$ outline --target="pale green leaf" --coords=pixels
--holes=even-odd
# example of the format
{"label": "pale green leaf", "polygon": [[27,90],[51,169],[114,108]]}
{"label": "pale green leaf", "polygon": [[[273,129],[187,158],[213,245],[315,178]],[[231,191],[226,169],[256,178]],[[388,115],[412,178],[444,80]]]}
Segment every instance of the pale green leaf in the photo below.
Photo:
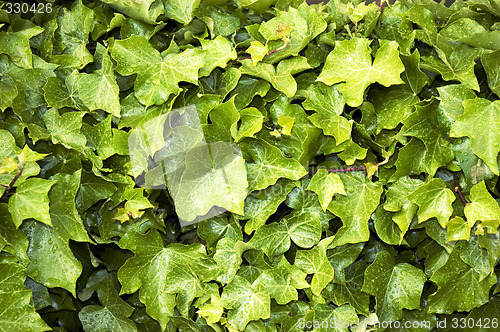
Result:
{"label": "pale green leaf", "polygon": [[328,56],[324,68],[317,80],[331,86],[336,83],[345,82],[339,85],[339,91],[343,93],[346,98],[347,104],[354,107],[361,105],[363,98],[363,93],[370,84],[377,82],[387,87],[391,85],[405,83],[401,80],[400,75],[404,70],[404,66],[399,57],[398,46],[396,42],[381,41],[381,46],[378,50],[372,64],[371,53],[369,46],[370,40],[362,38],[353,38],[352,40],[336,41],[336,47]]}
{"label": "pale green leaf", "polygon": [[335,194],[347,195],[344,189],[344,185],[338,174],[330,173],[324,169],[319,169],[314,175],[307,189],[316,192],[318,196],[323,211],[327,211],[326,210],[332,199]]}
{"label": "pale green leaf", "polygon": [[20,184],[17,188],[16,192],[9,200],[9,210],[17,229],[25,219],[32,218],[42,222],[48,225],[52,225],[51,221],[51,217],[49,213],[49,199],[48,195],[49,191],[56,181],[37,178],[30,178]]}

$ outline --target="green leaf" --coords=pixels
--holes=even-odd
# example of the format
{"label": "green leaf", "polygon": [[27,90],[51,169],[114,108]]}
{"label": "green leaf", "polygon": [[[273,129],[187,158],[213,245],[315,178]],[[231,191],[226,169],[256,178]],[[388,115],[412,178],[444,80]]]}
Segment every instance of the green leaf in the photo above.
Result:
{"label": "green leaf", "polygon": [[319,201],[323,210],[325,212],[332,199],[335,194],[347,195],[344,189],[344,185],[338,174],[330,173],[324,169],[319,169],[314,175],[307,189],[316,192],[318,195]]}
{"label": "green leaf", "polygon": [[229,40],[221,36],[217,36],[214,40],[200,40],[201,45],[203,50],[207,51],[207,54],[205,58],[206,65],[200,69],[200,76],[207,76],[217,67],[226,68],[227,63],[231,60],[235,60],[237,57],[236,51],[233,47]]}
{"label": "green leaf", "polygon": [[126,15],[144,22],[151,24],[155,24],[158,16],[163,13],[164,9],[162,2],[158,0],[133,0],[125,2],[118,0],[103,0],[103,2],[109,4],[110,6]]}
{"label": "green leaf", "polygon": [[280,204],[284,202],[287,196],[294,187],[295,185],[292,181],[285,179],[278,179],[278,181],[273,185],[264,190],[256,191],[249,194],[245,200],[244,213],[244,219],[249,218],[245,225],[245,233],[250,234],[266,223],[266,221],[272,214],[276,212]]}
{"label": "green leaf", "polygon": [[29,244],[28,240],[24,234],[20,229],[17,229],[8,210],[8,204],[4,203],[0,203],[0,217],[3,221],[0,225],[0,241],[4,242],[4,247],[2,251],[9,253],[15,256],[23,262],[23,263],[28,261],[28,258],[26,254],[27,249]]}
{"label": "green leaf", "polygon": [[79,69],[83,69],[87,64],[92,62],[93,58],[86,46],[89,42],[89,34],[93,29],[94,23],[94,11],[82,4],[81,0],[72,3],[71,10],[62,8],[57,18],[57,28],[54,35],[56,41],[53,45],[53,49],[49,55],[52,62],[71,68]]}
{"label": "green leaf", "polygon": [[402,131],[402,135],[416,137],[422,140],[425,146],[425,153],[422,159],[422,166],[429,175],[433,176],[439,167],[447,165],[454,157],[451,145],[444,137],[441,128],[439,128],[437,106],[436,100],[432,100],[430,103],[420,106],[416,106],[416,111],[403,121],[404,126]]}
{"label": "green leaf", "polygon": [[264,189],[276,183],[279,178],[287,178],[293,180],[298,180],[308,173],[301,164],[296,160],[284,157],[278,148],[262,140],[250,139],[246,139],[240,143],[242,150],[250,156],[252,163],[247,163],[247,173],[249,184],[249,191]]}
{"label": "green leaf", "polygon": [[[137,331],[137,328],[133,321],[128,318],[135,309],[119,297],[112,280],[108,275],[98,281],[97,292],[101,305],[88,305],[82,308],[77,317],[80,319],[85,330],[98,329],[104,331]],[[89,283],[87,283],[87,288],[89,288],[90,280],[95,281],[91,278],[95,276],[100,272],[104,272],[103,270],[99,271],[89,278]]]}
{"label": "green leaf", "polygon": [[12,102],[16,97],[18,93],[14,80],[8,75],[0,74],[0,110],[4,111],[7,107],[12,107]]}
{"label": "green leaf", "polygon": [[30,38],[43,32],[42,28],[33,24],[30,21],[25,29],[18,31],[4,31],[0,32],[0,38],[3,42],[0,46],[0,54],[8,54],[13,63],[22,68],[28,69],[29,68],[33,68],[32,63],[32,52],[30,48]]}
{"label": "green leaf", "polygon": [[[489,299],[489,291],[491,287],[496,281],[496,277],[491,275],[481,280],[478,272],[472,267],[464,262],[461,256],[463,249],[459,246],[455,246],[446,263],[433,274],[430,280],[438,286],[437,291],[429,296],[428,301],[428,312],[437,313],[450,314],[455,311],[467,311],[485,304]],[[474,293],[474,297],[469,295]]]}
{"label": "green leaf", "polygon": [[426,84],[428,79],[426,75],[420,71],[420,55],[417,49],[410,55],[401,57],[405,70],[401,76],[406,85],[395,86],[385,89],[371,89],[369,96],[369,100],[373,105],[377,114],[377,134],[383,129],[394,129],[400,122],[408,117],[413,111],[415,106],[420,100],[418,94]]}
{"label": "green leaf", "polygon": [[421,223],[431,218],[437,218],[441,227],[445,228],[453,212],[452,204],[456,198],[453,192],[448,188],[443,180],[439,178],[435,178],[420,186],[408,196],[408,199],[419,206],[418,213],[418,222]]}
{"label": "green leaf", "polygon": [[[127,232],[118,243],[121,248],[130,250],[134,253],[134,257],[128,259],[118,272],[118,278],[122,286],[120,294],[131,294],[140,289],[139,296],[140,301],[146,305],[147,314],[159,321],[163,331],[173,313],[176,302],[180,311],[184,312],[185,307],[179,307],[179,304],[187,304],[203,294],[203,282],[210,281],[213,275],[211,270],[216,268],[215,263],[206,255],[205,250],[201,244],[185,245],[174,243],[165,247],[159,233],[154,229],[144,235],[134,232]],[[136,274],[139,269],[142,273]]]}
{"label": "green leaf", "polygon": [[500,117],[500,102],[496,101],[492,102],[488,100],[480,98],[476,98],[463,101],[464,112],[451,127],[450,136],[457,137],[468,136],[471,140],[471,147],[473,152],[486,163],[489,168],[497,175],[499,174],[497,156],[500,151],[500,123],[498,120]]}
{"label": "green leaf", "polygon": [[198,314],[202,316],[206,319],[207,323],[211,324],[216,323],[220,320],[223,313],[223,306],[220,297],[216,296],[212,294],[210,304],[207,304],[200,308],[197,312]]}
{"label": "green leaf", "polygon": [[330,114],[334,113],[337,115],[342,115],[345,103],[345,97],[338,89],[338,84],[330,86],[320,82],[316,82],[310,85],[303,93],[306,98],[302,104],[305,110],[313,110],[319,113],[326,114]]}
{"label": "green leaf", "polygon": [[338,115],[325,113],[315,113],[309,117],[309,120],[317,127],[323,130],[325,135],[330,135],[334,137],[337,144],[337,146],[351,139],[351,134],[353,123],[353,121]]}
{"label": "green leaf", "polygon": [[[186,166],[179,184],[175,184],[177,189],[172,192],[178,216],[185,221],[191,221],[200,216],[207,214],[212,207],[217,206],[238,214],[243,214],[244,208],[244,202],[249,184],[246,180],[246,175],[244,161],[242,157],[234,153],[233,147],[224,142],[216,142],[208,144],[201,143],[189,150],[185,158]],[[172,190],[172,183],[168,186]]]}
{"label": "green leaf", "polygon": [[269,41],[269,49],[273,50],[283,46],[282,36],[280,26],[290,26],[291,31],[288,43],[285,48],[268,56],[269,61],[274,62],[284,59],[291,55],[298,56],[299,52],[303,49],[318,35],[326,29],[327,25],[325,19],[326,14],[324,14],[303,2],[297,9],[290,5],[286,11],[278,10],[276,16],[270,20],[262,23],[259,28],[259,32],[265,39]]}
{"label": "green leaf", "polygon": [[281,223],[272,223],[268,225],[264,225],[257,229],[253,237],[248,243],[259,249],[262,249],[270,259],[285,252],[290,248],[290,239],[299,246],[305,248],[309,248],[318,243],[321,237],[322,227],[319,214],[305,210],[298,210],[293,213],[285,217]]}
{"label": "green leaf", "polygon": [[374,262],[365,270],[365,277],[362,290],[376,297],[376,312],[378,317],[381,321],[398,320],[402,318],[402,308],[411,310],[420,308],[420,298],[424,284],[427,279],[423,271],[414,266],[407,263],[402,263],[396,264],[393,256],[385,251],[378,253]]}
{"label": "green leaf", "polygon": [[448,132],[461,114],[464,112],[463,101],[467,99],[474,99],[476,95],[473,90],[463,84],[450,84],[438,88],[440,102],[438,110],[438,116],[437,121],[445,126]]}
{"label": "green leaf", "polygon": [[32,218],[40,221],[48,225],[52,225],[49,210],[49,200],[48,193],[51,188],[56,182],[55,181],[37,178],[30,178],[21,183],[17,188],[16,192],[9,200],[9,211],[16,226],[17,229],[25,219]]}
{"label": "green leaf", "polygon": [[261,283],[252,284],[242,277],[236,276],[224,289],[220,299],[225,309],[229,309],[227,316],[228,322],[235,326],[239,331],[244,330],[247,325],[250,321],[261,319],[266,319],[270,317],[270,300],[269,293],[266,287]]}
{"label": "green leaf", "polygon": [[443,59],[439,59],[433,56],[429,56],[423,57],[423,62],[420,64],[423,69],[435,72],[441,74],[442,78],[447,81],[454,80],[461,82],[473,90],[479,91],[479,85],[476,77],[474,74],[475,59],[478,55],[478,51],[464,44],[462,44],[452,49],[454,50]]}
{"label": "green leaf", "polygon": [[82,124],[82,119],[85,114],[84,112],[67,112],[61,115],[59,113],[55,108],[51,108],[43,115],[43,119],[50,133],[51,139],[54,144],[60,144],[69,149],[74,149],[82,153],[87,141],[86,138],[80,131]]}
{"label": "green leaf", "polygon": [[467,222],[463,220],[463,218],[456,216],[449,221],[447,225],[447,233],[446,240],[447,242],[454,241],[463,240],[468,241],[469,239],[471,228]]}
{"label": "green leaf", "polygon": [[0,263],[0,301],[2,309],[0,312],[0,321],[2,321],[2,330],[23,331],[50,331],[51,329],[43,320],[35,310],[33,304],[32,293],[30,289],[26,288],[24,284],[26,277],[26,269],[12,257],[3,257]]}
{"label": "green leaf", "polygon": [[69,246],[69,240],[64,238],[59,235],[60,229],[53,228],[35,221],[28,221],[23,224],[22,229],[30,241],[27,253],[31,261],[27,268],[29,276],[35,281],[44,285],[49,288],[60,287],[66,289],[76,297],[76,282],[82,272],[82,265],[79,260],[75,257]]}
{"label": "green leaf", "polygon": [[[369,311],[370,295],[362,291],[364,275],[367,265],[365,262],[358,261],[346,267],[342,272],[343,284],[330,283],[322,294],[325,298],[330,299],[337,305],[348,304],[355,308],[357,312],[364,315],[368,315]],[[334,255],[329,255],[329,259],[334,268],[336,263],[332,263]],[[337,278],[337,270],[335,270],[334,278]]]}
{"label": "green leaf", "polygon": [[321,292],[334,277],[334,270],[327,258],[326,253],[326,249],[333,239],[332,237],[323,239],[316,247],[309,250],[299,250],[295,258],[295,265],[302,269],[305,272],[309,274],[314,274],[311,283],[311,289],[314,295],[320,295]]}
{"label": "green leaf", "polygon": [[485,70],[487,76],[489,88],[498,96],[500,96],[500,76],[499,78],[500,60],[499,62],[500,51],[499,50],[489,53],[483,54],[481,58],[481,62]]}
{"label": "green leaf", "polygon": [[354,174],[339,173],[340,178],[344,184],[347,194],[346,196],[336,196],[328,206],[328,210],[342,219],[343,225],[337,232],[331,246],[341,246],[347,243],[356,243],[368,241],[369,237],[368,222],[369,218],[379,204],[380,197],[383,191],[381,183],[375,183],[365,178],[363,174]]}
{"label": "green leaf", "polygon": [[164,4],[165,8],[165,12],[166,16],[177,21],[178,22],[183,24],[187,24],[191,21],[193,17],[193,13],[200,4],[200,0],[171,0]]}
{"label": "green leaf", "polygon": [[469,228],[472,228],[478,220],[485,222],[489,221],[495,223],[492,227],[495,231],[500,223],[500,208],[498,204],[488,191],[484,181],[481,182],[472,187],[469,198],[471,202],[463,209],[466,217]]}
{"label": "green leaf", "polygon": [[232,135],[236,142],[240,142],[244,137],[251,137],[262,129],[263,119],[264,117],[261,112],[257,109],[253,107],[249,107],[241,110],[240,115],[241,124],[239,127],[236,135]]}
{"label": "green leaf", "polygon": [[213,258],[219,267],[220,273],[217,279],[219,282],[227,284],[233,279],[239,269],[242,262],[242,255],[244,251],[251,249],[254,247],[242,241],[236,241],[232,239],[228,238],[223,238],[217,242],[216,251]]}
{"label": "green leaf", "polygon": [[51,189],[48,196],[50,203],[50,217],[52,225],[60,237],[67,240],[71,239],[80,242],[91,242],[80,217],[76,209],[75,202],[75,197],[80,187],[81,169],[71,174],[58,173],[50,178],[55,183]]}
{"label": "green leaf", "polygon": [[245,52],[251,55],[252,63],[253,67],[254,66],[259,62],[263,60],[263,59],[267,54],[269,50],[267,45],[268,44],[264,45],[258,41],[252,41],[249,48],[245,51]]}
{"label": "green leaf", "polygon": [[261,283],[265,284],[269,292],[271,298],[274,298],[278,304],[282,305],[298,299],[297,289],[301,289],[309,287],[309,284],[305,281],[306,273],[302,272],[298,267],[290,265],[286,258],[282,257],[278,264],[274,268],[265,270],[259,276],[255,283]]}
{"label": "green leaf", "polygon": [[98,43],[95,58],[99,59],[100,69],[89,74],[83,73],[78,75],[77,81],[78,91],[78,96],[90,111],[101,109],[117,117],[120,117],[120,111],[119,88],[116,82],[114,71],[114,66],[109,55],[107,50],[102,45]]}
{"label": "green leaf", "polygon": [[381,41],[381,46],[378,50],[372,64],[371,53],[369,46],[370,40],[362,38],[352,38],[354,39],[342,41],[336,41],[336,47],[328,56],[324,68],[317,80],[331,86],[336,83],[345,82],[339,85],[339,91],[343,93],[346,98],[346,103],[351,106],[355,107],[361,105],[363,98],[363,93],[370,84],[377,82],[387,87],[391,85],[405,83],[401,80],[400,75],[404,70],[404,66],[399,57],[397,42]]}
{"label": "green leaf", "polygon": [[290,98],[294,96],[297,90],[297,83],[292,75],[296,74],[305,70],[312,68],[305,57],[299,56],[280,61],[276,67],[268,63],[259,62],[255,65],[252,64],[250,60],[242,60],[241,72],[248,75],[261,78],[272,84],[275,89],[284,93],[288,97]]}
{"label": "green leaf", "polygon": [[112,46],[110,46],[113,59],[117,62],[117,72],[123,75],[131,75],[137,72],[138,76],[134,84],[136,97],[143,104],[147,106],[163,104],[171,94],[177,94],[180,90],[178,83],[182,81],[198,84],[198,71],[205,66],[205,57],[206,51],[192,48],[186,50],[181,53],[176,53],[160,54],[143,36],[132,36],[124,40],[116,40]]}

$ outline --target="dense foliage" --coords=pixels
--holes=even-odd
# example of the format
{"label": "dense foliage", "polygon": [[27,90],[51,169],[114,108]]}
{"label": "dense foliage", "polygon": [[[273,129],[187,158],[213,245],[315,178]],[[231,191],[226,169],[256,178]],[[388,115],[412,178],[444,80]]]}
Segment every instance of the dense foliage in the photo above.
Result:
{"label": "dense foliage", "polygon": [[[348,331],[347,327],[318,325],[333,321],[360,324],[351,330],[378,328],[373,321],[430,322],[420,329],[393,325],[385,330],[430,331],[446,318],[449,330],[493,331],[500,317],[499,223],[500,81],[500,5],[498,0],[455,1],[450,8],[430,0],[398,1],[388,7],[341,0],[310,6],[298,0],[148,0],[54,1],[50,11],[12,13],[12,4],[0,0],[0,331],[245,331]],[[240,148],[242,161],[226,174],[231,180],[226,192],[205,184],[224,160],[194,167],[195,153],[187,154],[181,176],[205,168],[197,182],[187,181],[179,188],[149,189],[138,186],[129,153],[129,135],[147,122],[184,106],[195,107],[207,142],[229,142]],[[180,214],[194,220],[216,204],[228,211],[182,228],[179,223]],[[168,132],[158,131],[149,157],[157,155],[168,138]],[[232,200],[231,189],[243,197]]]}

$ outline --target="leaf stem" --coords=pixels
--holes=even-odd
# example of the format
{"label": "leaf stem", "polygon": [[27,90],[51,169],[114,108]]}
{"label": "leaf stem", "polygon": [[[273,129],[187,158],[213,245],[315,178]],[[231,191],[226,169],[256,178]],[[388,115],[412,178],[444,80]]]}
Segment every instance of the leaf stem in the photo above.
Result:
{"label": "leaf stem", "polygon": [[383,10],[383,6],[384,0],[380,0],[380,3],[379,14],[377,22],[377,26],[380,27],[381,22],[381,18]]}
{"label": "leaf stem", "polygon": [[455,185],[454,190],[459,196],[465,208],[465,205],[466,207],[468,203],[467,201],[463,195],[463,194],[460,187],[458,177],[456,173],[453,173],[454,185]]}
{"label": "leaf stem", "polygon": [[[283,49],[288,45],[289,41],[284,41],[284,44],[278,48],[270,51],[265,54],[264,57],[270,55]],[[235,60],[231,60],[228,62],[236,62],[244,60],[251,59],[251,56],[247,57],[239,58]],[[266,40],[266,44],[267,46],[267,42]]]}
{"label": "leaf stem", "polygon": [[[328,172],[335,172],[333,173],[340,172],[346,172],[357,171],[366,170],[367,168],[367,166],[352,167],[353,166],[345,168],[337,169],[327,169]],[[386,164],[388,161],[388,159],[386,159],[381,162],[375,164],[372,166],[377,167]]]}
{"label": "leaf stem", "polygon": [[0,198],[0,200],[4,198],[9,192],[11,190],[15,183],[19,178],[22,174],[24,168],[24,164],[19,168],[18,166],[18,171],[17,173],[12,180],[7,186],[3,185],[2,186],[6,188],[4,192]]}

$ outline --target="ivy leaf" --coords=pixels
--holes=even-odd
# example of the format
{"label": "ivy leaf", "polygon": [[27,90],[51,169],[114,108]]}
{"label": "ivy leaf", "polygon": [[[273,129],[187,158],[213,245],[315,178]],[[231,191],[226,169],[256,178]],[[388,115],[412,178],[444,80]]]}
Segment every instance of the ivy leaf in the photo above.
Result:
{"label": "ivy leaf", "polygon": [[16,97],[18,93],[16,86],[14,81],[9,75],[0,73],[0,110],[4,111],[7,107],[12,107],[12,102]]}
{"label": "ivy leaf", "polygon": [[[444,80],[448,81],[452,80],[456,80],[461,82],[473,90],[479,91],[479,85],[476,77],[474,74],[475,59],[478,55],[478,51],[465,44],[461,44],[453,49],[449,54],[443,55],[440,59],[434,56],[429,56],[423,57],[423,60],[421,64],[422,68],[428,70],[441,74]],[[446,52],[441,51],[441,55]]]}
{"label": "ivy leaf", "polygon": [[449,221],[447,225],[447,233],[446,240],[447,242],[454,241],[463,240],[467,241],[469,240],[471,228],[467,222],[463,220],[463,218],[456,216]]}
{"label": "ivy leaf", "polygon": [[210,304],[207,304],[200,308],[197,312],[200,315],[204,317],[209,324],[215,323],[219,321],[223,313],[224,308],[223,307],[220,297],[213,294],[212,293]]}
{"label": "ivy leaf", "polygon": [[353,124],[353,120],[348,120],[342,116],[337,115],[333,114],[323,113],[315,113],[309,117],[309,120],[317,127],[323,130],[325,135],[330,135],[334,137],[337,145],[339,145],[351,139],[351,133]]}
{"label": "ivy leaf", "polygon": [[355,107],[361,105],[363,98],[363,93],[370,84],[377,82],[387,87],[391,85],[405,83],[401,80],[400,75],[404,70],[404,66],[399,57],[398,46],[397,42],[381,41],[381,45],[376,54],[373,64],[371,58],[371,52],[369,47],[370,41],[364,38],[354,38],[350,40],[337,41],[334,49],[328,56],[324,68],[317,80],[330,86],[336,83],[345,82],[339,85],[339,91],[343,93],[346,98],[346,103],[351,106]]}
{"label": "ivy leaf", "polygon": [[292,75],[296,74],[302,71],[312,68],[305,57],[299,56],[280,61],[276,67],[268,63],[264,63],[260,62],[255,65],[251,64],[251,60],[242,60],[241,72],[248,75],[261,78],[271,83],[273,87],[279,91],[283,92],[286,96],[290,98],[294,96],[297,90],[297,83]]}
{"label": "ivy leaf", "polygon": [[445,182],[439,178],[433,178],[433,179],[417,188],[415,191],[408,196],[409,200],[419,206],[418,213],[418,222],[420,223],[434,217],[438,220],[440,225],[444,228],[448,222],[453,212],[452,204],[456,198],[453,192],[447,188]]}
{"label": "ivy leaf", "polygon": [[246,137],[251,137],[262,129],[263,119],[264,117],[261,112],[257,109],[253,107],[249,107],[241,110],[240,115],[241,125],[239,126],[237,134],[233,136],[233,137],[237,143]]}
{"label": "ivy leaf", "polygon": [[32,52],[30,48],[30,38],[43,32],[42,28],[33,24],[30,21],[27,28],[20,31],[12,31],[12,27],[6,32],[4,31],[0,32],[0,38],[3,42],[0,46],[0,54],[8,54],[13,62],[18,66],[25,69],[32,68]]}
{"label": "ivy leaf", "polygon": [[249,48],[245,51],[247,53],[251,55],[252,63],[253,67],[254,66],[259,62],[263,60],[263,59],[267,54],[269,50],[267,44],[265,45],[258,41],[252,41]]}
{"label": "ivy leaf", "polygon": [[319,169],[314,175],[307,189],[316,192],[318,195],[321,206],[325,212],[332,199],[334,194],[338,194],[347,195],[344,189],[344,185],[338,174],[330,173],[324,169]]}
{"label": "ivy leaf", "polygon": [[477,98],[463,101],[464,112],[451,127],[450,136],[457,137],[468,136],[471,140],[471,147],[473,152],[486,163],[493,173],[499,176],[499,170],[497,160],[497,156],[500,151],[500,123],[498,120],[500,117],[500,102],[496,101],[492,102],[488,100],[480,98]]}
{"label": "ivy leaf", "polygon": [[206,55],[205,60],[206,65],[200,69],[199,76],[207,76],[217,67],[225,68],[228,62],[237,58],[237,54],[235,50],[229,40],[221,36],[217,36],[214,40],[206,40],[204,39],[200,40],[201,45],[203,50],[207,51]]}
{"label": "ivy leaf", "polygon": [[400,56],[405,67],[402,77],[405,84],[381,89],[375,88],[369,91],[369,100],[373,105],[377,114],[377,133],[379,133],[384,129],[394,129],[400,122],[408,117],[413,111],[415,106],[421,99],[417,96],[426,84],[428,80],[427,76],[420,70],[420,55],[417,49],[410,56]]}
{"label": "ivy leaf", "polygon": [[268,56],[269,61],[274,62],[284,59],[291,55],[296,57],[301,50],[305,48],[313,39],[327,28],[327,24],[325,20],[325,14],[318,11],[304,3],[302,3],[296,8],[289,6],[286,11],[278,10],[276,16],[270,20],[262,23],[259,28],[259,32],[265,39],[269,41],[269,49],[276,49],[283,46],[283,26],[290,26],[290,33],[289,42],[283,50],[274,53]]}
{"label": "ivy leaf", "polygon": [[114,66],[105,47],[98,43],[95,56],[97,60],[94,61],[99,63],[101,67],[100,69],[89,74],[83,73],[78,75],[77,81],[78,91],[78,96],[90,111],[101,109],[117,117],[120,117],[120,111],[119,88],[116,82],[114,71]]}
{"label": "ivy leaf", "polygon": [[296,266],[290,265],[286,258],[282,257],[278,264],[274,268],[268,269],[263,271],[255,282],[265,284],[268,289],[271,298],[274,298],[278,304],[282,305],[298,299],[297,289],[309,288],[309,284],[305,280],[307,274],[303,272]]}
{"label": "ivy leaf", "polygon": [[56,182],[55,181],[37,178],[30,178],[21,183],[17,188],[16,192],[9,200],[9,211],[16,226],[17,229],[25,219],[31,218],[36,219],[48,225],[52,225],[49,210],[49,200],[48,193],[51,188]]}
{"label": "ivy leaf", "polygon": [[427,104],[422,106],[416,106],[416,111],[403,121],[404,127],[402,131],[402,135],[416,137],[422,140],[425,146],[425,153],[422,161],[422,165],[425,170],[430,176],[434,175],[438,168],[447,165],[454,157],[451,145],[443,136],[442,132],[438,125],[437,101],[434,100]]}
{"label": "ivy leaf", "polygon": [[53,144],[61,144],[69,149],[74,149],[80,152],[82,152],[86,144],[86,136],[79,132],[82,125],[82,117],[86,114],[83,112],[67,112],[61,115],[59,113],[55,108],[51,108],[43,115],[43,119],[50,133]]}
{"label": "ivy leaf", "polygon": [[[321,295],[330,300],[330,297],[336,305],[350,304],[359,314],[368,315],[370,302],[370,295],[362,291],[364,275],[367,265],[365,262],[358,261],[346,267],[342,272],[342,277],[345,278],[343,284],[330,283]],[[329,256],[330,261],[333,266],[332,261],[333,256]],[[337,272],[336,270],[335,273],[334,278],[336,278]]]}
{"label": "ivy leaf", "polygon": [[150,24],[154,24],[157,18],[164,10],[163,4],[159,1],[155,0],[132,0],[128,2],[124,2],[119,0],[103,0],[103,2],[108,4],[112,7],[121,12],[131,17]]}
{"label": "ivy leaf", "polygon": [[219,267],[220,271],[217,281],[227,284],[232,280],[238,271],[242,262],[242,255],[244,251],[251,249],[254,247],[240,240],[236,241],[230,238],[223,238],[217,242],[216,251],[213,258]]}
{"label": "ivy leaf", "polygon": [[32,291],[23,285],[26,279],[26,270],[22,265],[15,261],[15,257],[4,257],[0,263],[0,301],[2,309],[0,312],[0,321],[2,321],[2,329],[7,330],[38,331],[50,331],[51,329],[43,320],[35,310],[32,297]]}
{"label": "ivy leaf", "polygon": [[342,115],[345,104],[345,97],[338,89],[338,84],[330,86],[320,82],[316,82],[310,85],[307,89],[302,92],[306,98],[302,104],[305,110],[313,110],[319,113]]}
{"label": "ivy leaf", "polygon": [[[31,261],[27,268],[29,276],[35,281],[44,285],[49,288],[60,287],[66,289],[76,297],[76,282],[82,272],[82,265],[79,260],[75,257],[69,246],[69,241],[59,235],[59,230],[34,221],[28,221],[23,224],[22,229],[30,241],[27,253]],[[61,267],[56,269],[54,266]]]}
{"label": "ivy leaf", "polygon": [[321,292],[334,277],[334,269],[330,264],[326,254],[326,249],[333,239],[333,237],[329,237],[324,239],[313,248],[309,250],[301,250],[297,252],[295,259],[295,265],[302,269],[305,272],[309,274],[314,274],[311,283],[311,290],[314,295],[320,295]]}
{"label": "ivy leaf", "polygon": [[287,196],[294,187],[295,185],[293,182],[287,179],[278,179],[278,181],[273,185],[264,190],[256,191],[249,194],[245,200],[244,217],[245,219],[249,218],[245,225],[245,233],[249,234],[260,227],[265,224],[268,219],[278,208],[280,204],[284,202]]}
{"label": "ivy leaf", "polygon": [[487,76],[489,88],[498,96],[500,96],[500,79],[499,74],[500,64],[499,60],[500,52],[499,50],[489,53],[483,54],[481,58],[481,62],[485,70]]}
{"label": "ivy leaf", "polygon": [[[438,289],[435,293],[430,295],[428,299],[428,312],[433,313],[437,313],[450,314],[455,311],[467,311],[485,304],[489,299],[489,291],[496,281],[496,276],[491,275],[482,280],[478,272],[471,266],[465,263],[461,257],[461,254],[463,250],[461,246],[455,246],[446,263],[433,274],[430,280],[436,284]],[[457,284],[462,286],[457,288]],[[469,295],[474,293],[474,297]]]}
{"label": "ivy leaf", "polygon": [[194,12],[199,5],[201,0],[173,0],[164,4],[165,8],[165,12],[168,17],[175,20],[180,23],[184,24],[188,24],[192,20]]}
{"label": "ivy leaf", "polygon": [[246,180],[245,167],[243,158],[235,153],[232,147],[227,142],[214,142],[209,144],[201,143],[196,147],[191,148],[186,155],[186,167],[178,185],[178,190],[173,193],[177,213],[182,220],[191,221],[200,216],[207,214],[212,207],[217,206],[238,214],[243,214],[245,196],[246,198],[248,184]]}
{"label": "ivy leaf", "polygon": [[160,54],[144,37],[134,35],[124,40],[116,40],[110,48],[112,57],[118,64],[116,70],[123,75],[131,75],[137,72],[138,76],[134,84],[136,97],[143,104],[147,106],[154,105],[160,105],[167,101],[168,97],[172,94],[177,94],[180,90],[178,83],[182,81],[198,84],[198,70],[204,67],[206,51],[191,48],[179,53]]}
{"label": "ivy leaf", "polygon": [[252,238],[248,243],[259,249],[261,248],[270,259],[285,252],[290,248],[290,241],[291,239],[300,247],[308,248],[319,242],[321,237],[322,227],[319,214],[303,210],[297,211],[283,219],[282,223],[272,223],[258,228]]}
{"label": "ivy leaf", "polygon": [[396,264],[393,256],[384,251],[378,253],[373,263],[366,269],[364,281],[362,290],[376,297],[376,312],[378,317],[381,321],[396,320],[402,319],[402,308],[411,310],[420,308],[420,298],[424,284],[427,279],[423,271],[414,266],[407,263],[402,263]]}
{"label": "ivy leaf", "polygon": [[484,181],[481,182],[472,187],[469,198],[471,202],[463,209],[466,217],[469,228],[472,228],[478,220],[485,222],[491,221],[495,224],[488,226],[496,230],[500,221],[500,208],[498,204],[488,191]]}
{"label": "ivy leaf", "polygon": [[270,316],[270,300],[269,293],[266,287],[261,283],[252,284],[242,277],[236,275],[235,278],[225,287],[221,296],[221,301],[224,307],[229,309],[228,314],[228,321],[232,324],[239,330],[244,330],[247,325],[250,321],[262,319],[268,319]]}
{"label": "ivy leaf", "polygon": [[59,173],[49,178],[55,182],[48,195],[50,202],[50,216],[51,222],[60,237],[67,240],[71,239],[80,242],[91,242],[80,217],[76,209],[75,202],[75,197],[80,187],[81,169],[70,174]]}
{"label": "ivy leaf", "polygon": [[341,246],[347,243],[357,243],[367,241],[369,237],[368,222],[369,218],[379,204],[379,200],[382,193],[383,189],[381,184],[372,182],[364,177],[364,175],[354,174],[339,174],[340,178],[347,189],[347,196],[336,196],[328,206],[328,210],[342,219],[343,225],[337,232],[331,246]]}
{"label": "ivy leaf", "polygon": [[249,191],[264,189],[273,184],[280,178],[287,178],[293,180],[298,180],[308,173],[297,160],[284,157],[280,150],[276,147],[262,140],[250,139],[245,139],[240,144],[243,152],[248,154],[251,159],[252,163],[247,162],[247,173],[249,184]]}
{"label": "ivy leaf", "polygon": [[97,328],[101,330],[124,331],[137,331],[137,328],[133,321],[128,318],[135,309],[119,297],[118,294],[110,277],[106,276],[100,280],[97,286],[97,292],[101,305],[88,305],[83,307],[78,316],[86,330]]}
{"label": "ivy leaf", "polygon": [[[131,294],[140,289],[139,296],[140,301],[146,305],[147,314],[159,321],[163,330],[173,313],[176,302],[179,310],[185,310],[184,306],[203,294],[203,282],[209,281],[213,277],[212,269],[216,268],[214,261],[206,255],[205,250],[201,244],[185,245],[174,243],[165,247],[159,233],[154,229],[143,235],[132,231],[125,234],[118,243],[121,248],[130,250],[134,253],[134,257],[128,259],[118,272],[118,278],[122,286],[120,294]],[[139,269],[142,273],[136,274]],[[178,304],[184,304],[181,308]]]}

